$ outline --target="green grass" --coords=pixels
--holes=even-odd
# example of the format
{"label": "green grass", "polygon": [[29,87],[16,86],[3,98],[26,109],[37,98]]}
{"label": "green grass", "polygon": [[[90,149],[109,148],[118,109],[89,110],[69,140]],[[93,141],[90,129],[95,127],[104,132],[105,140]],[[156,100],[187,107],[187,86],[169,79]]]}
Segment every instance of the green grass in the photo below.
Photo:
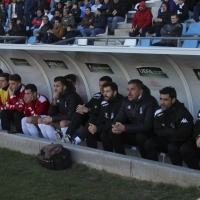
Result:
{"label": "green grass", "polygon": [[165,184],[157,184],[145,181],[139,181],[135,179],[126,178],[110,174],[103,171],[99,171],[92,169],[80,164],[73,164],[72,168],[59,171],[53,171],[43,168],[38,164],[36,156],[31,156],[5,149],[0,149],[0,200],[169,200],[195,200],[200,196],[200,192],[196,187],[182,188],[177,186]]}

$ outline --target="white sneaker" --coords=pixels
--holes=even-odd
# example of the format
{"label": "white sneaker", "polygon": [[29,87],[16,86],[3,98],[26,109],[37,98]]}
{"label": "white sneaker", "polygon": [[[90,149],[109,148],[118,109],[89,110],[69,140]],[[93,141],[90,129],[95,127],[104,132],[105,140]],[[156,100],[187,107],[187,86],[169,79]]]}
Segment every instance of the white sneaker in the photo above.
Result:
{"label": "white sneaker", "polygon": [[62,141],[62,139],[60,135],[56,130],[53,134],[55,141],[60,142]]}

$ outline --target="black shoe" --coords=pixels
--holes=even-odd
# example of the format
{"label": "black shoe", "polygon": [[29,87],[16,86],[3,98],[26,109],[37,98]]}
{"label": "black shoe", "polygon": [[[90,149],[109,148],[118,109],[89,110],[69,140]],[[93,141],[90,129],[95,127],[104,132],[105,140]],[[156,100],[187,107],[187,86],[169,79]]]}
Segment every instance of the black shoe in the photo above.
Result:
{"label": "black shoe", "polygon": [[108,34],[109,35],[114,35],[114,31],[110,31],[109,29]]}
{"label": "black shoe", "polygon": [[18,132],[15,130],[8,130],[7,133],[10,134],[16,134]]}

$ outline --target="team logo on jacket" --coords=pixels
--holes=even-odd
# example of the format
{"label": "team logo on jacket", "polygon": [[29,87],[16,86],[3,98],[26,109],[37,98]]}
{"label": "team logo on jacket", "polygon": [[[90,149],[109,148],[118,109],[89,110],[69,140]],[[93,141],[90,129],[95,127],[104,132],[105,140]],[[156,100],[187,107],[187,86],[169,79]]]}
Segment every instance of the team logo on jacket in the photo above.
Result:
{"label": "team logo on jacket", "polygon": [[130,105],[126,108],[131,109],[131,106]]}
{"label": "team logo on jacket", "polygon": [[188,123],[187,119],[185,118],[183,118],[181,122],[182,123]]}

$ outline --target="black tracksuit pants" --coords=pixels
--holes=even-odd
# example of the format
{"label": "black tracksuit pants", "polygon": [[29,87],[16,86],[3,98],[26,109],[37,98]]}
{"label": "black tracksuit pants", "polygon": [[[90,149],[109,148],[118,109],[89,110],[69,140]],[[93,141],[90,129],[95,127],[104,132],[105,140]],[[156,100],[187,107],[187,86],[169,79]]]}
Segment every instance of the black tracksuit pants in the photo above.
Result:
{"label": "black tracksuit pants", "polygon": [[193,142],[189,142],[185,143],[181,146],[180,151],[182,157],[184,161],[189,168],[200,170],[200,168],[199,163],[197,159],[200,159],[200,147],[199,149],[196,145],[196,143],[194,140]]}
{"label": "black tracksuit pants", "polygon": [[16,127],[16,131],[19,133],[23,133],[21,125],[21,121],[23,117],[25,117],[23,112],[19,112],[15,110],[14,111],[12,110],[2,110],[0,113],[1,119],[1,123],[3,131],[4,130],[9,130],[7,131],[11,130],[11,126],[10,122],[13,121],[15,122]]}
{"label": "black tracksuit pants", "polygon": [[157,136],[150,138],[145,142],[145,148],[146,154],[148,159],[156,161],[158,161],[158,154],[157,150],[158,151],[166,153],[169,153],[170,158],[173,165],[183,166],[182,165],[182,158],[180,153],[180,149],[181,143],[169,142],[162,138]]}
{"label": "black tracksuit pants", "polygon": [[125,155],[126,154],[125,151],[124,144],[128,144],[134,146],[139,146],[140,152],[142,158],[147,158],[146,155],[144,147],[145,142],[149,137],[151,134],[148,132],[144,132],[132,133],[124,132],[120,134],[114,134],[111,130],[110,132],[110,136],[114,149],[116,153],[123,154]]}

